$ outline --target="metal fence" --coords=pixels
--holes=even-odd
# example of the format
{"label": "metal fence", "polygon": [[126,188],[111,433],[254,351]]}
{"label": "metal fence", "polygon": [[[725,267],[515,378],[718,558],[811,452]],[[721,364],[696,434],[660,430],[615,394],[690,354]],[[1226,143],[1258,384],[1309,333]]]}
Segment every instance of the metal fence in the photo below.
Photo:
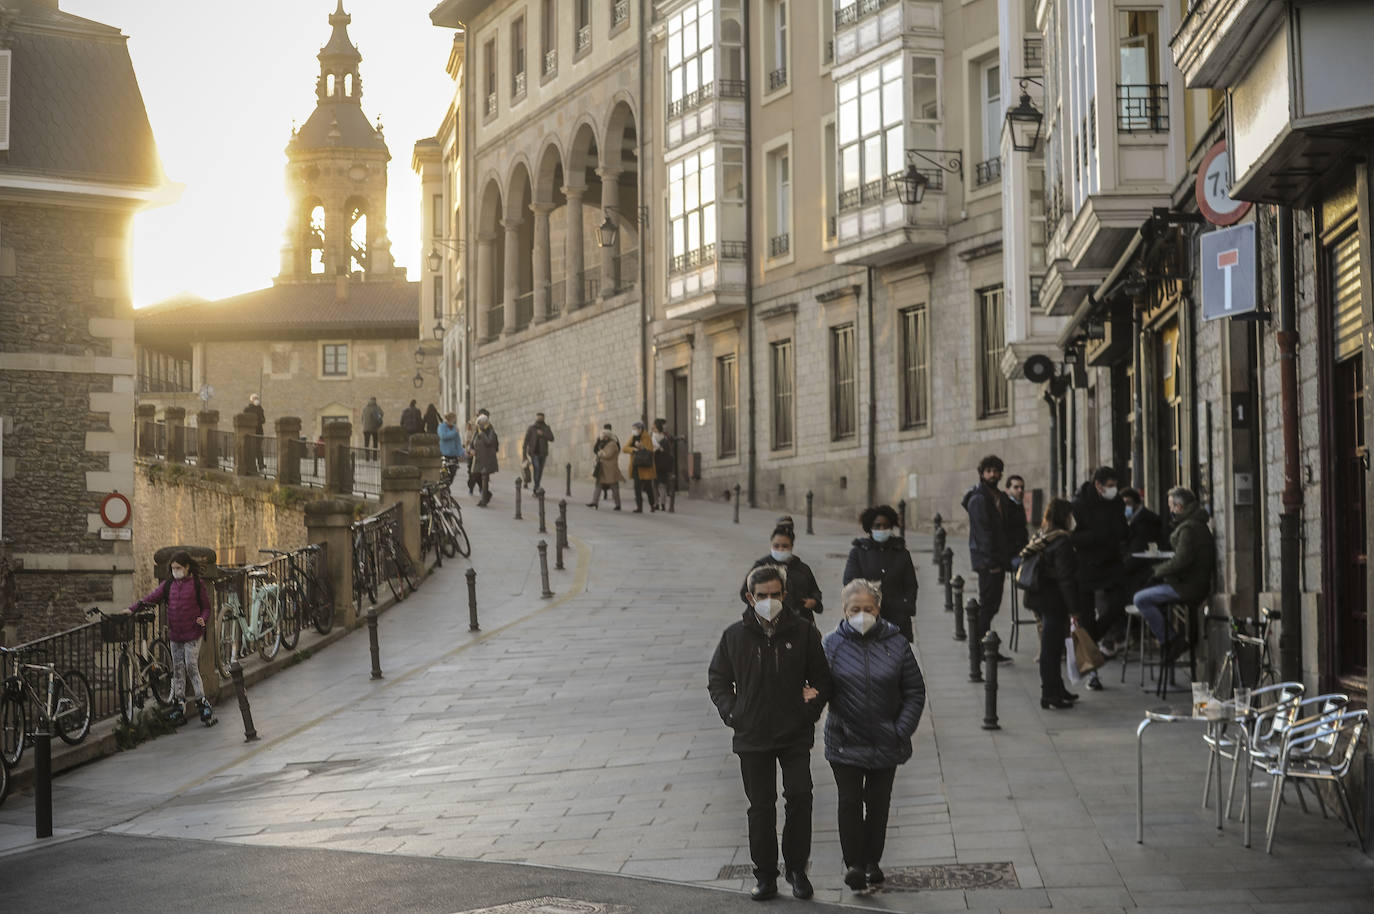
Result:
{"label": "metal fence", "polygon": [[271,478],[275,478],[279,476],[278,442],[275,437],[254,435],[246,435],[246,447],[251,459],[256,461],[257,471],[260,476]]}
{"label": "metal fence", "polygon": [[378,454],[373,448],[349,447],[344,450],[351,472],[353,494],[371,498],[381,498],[381,467]]}

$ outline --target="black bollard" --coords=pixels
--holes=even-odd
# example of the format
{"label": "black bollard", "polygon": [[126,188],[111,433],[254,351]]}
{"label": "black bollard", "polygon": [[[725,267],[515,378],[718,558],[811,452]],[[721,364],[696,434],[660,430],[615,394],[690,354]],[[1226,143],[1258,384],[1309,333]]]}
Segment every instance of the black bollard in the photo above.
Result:
{"label": "black bollard", "polygon": [[538,501],[538,507],[539,525],[538,532],[542,534],[547,533],[546,526],[546,520],[545,497],[543,490],[539,489],[534,493]]}
{"label": "black bollard", "polygon": [[564,554],[566,531],[566,521],[561,518],[555,520],[555,553],[556,557],[555,562],[555,570],[564,570]]}
{"label": "black bollard", "polygon": [[244,684],[242,668],[238,660],[234,659],[230,664],[230,671],[244,725],[245,742],[258,741],[259,737],[253,723],[251,709]]}
{"label": "black bollard", "polygon": [[982,642],[986,673],[985,696],[985,715],[982,728],[986,730],[1000,730],[997,711],[998,671],[998,659],[1000,640],[995,631],[989,629]]}
{"label": "black bollard", "polygon": [[946,548],[942,554],[942,558],[941,581],[947,581],[952,577],[953,554],[952,548]]}
{"label": "black bollard", "polygon": [[942,516],[938,513],[934,516],[933,547],[933,563],[939,565],[946,546],[946,533],[942,525]]}
{"label": "black bollard", "polygon": [[470,631],[480,631],[478,621],[476,584],[476,573],[475,569],[470,567],[465,573],[466,581],[467,579],[469,611]]}
{"label": "black bollard", "polygon": [[677,484],[675,476],[669,488],[668,507],[668,513],[675,513],[675,503],[677,491]]}
{"label": "black bollard", "polygon": [[561,499],[558,503],[558,518],[555,523],[558,547],[564,549],[568,548],[567,531],[567,504],[566,500]]}
{"label": "black bollard", "polygon": [[737,524],[740,522],[739,514],[740,512],[740,496],[741,488],[738,482],[734,487],[734,499],[733,522]]}
{"label": "black bollard", "polygon": [[964,613],[962,610],[958,611],[950,610],[955,617],[955,623],[954,640],[958,641],[962,641],[966,640],[967,636],[964,619]]}
{"label": "black bollard", "polygon": [[523,488],[521,479],[518,476],[515,480],[514,519],[519,520],[523,519],[522,516],[521,493]]}
{"label": "black bollard", "polygon": [[952,578],[951,587],[953,591],[953,603],[954,607],[959,607],[964,605],[964,601],[965,579],[960,575],[956,575]]}
{"label": "black bollard", "polygon": [[813,500],[814,496],[812,491],[806,492],[806,533],[809,535],[814,535],[813,522]]}
{"label": "black bollard", "polygon": [[537,545],[540,567],[542,588],[541,597],[546,599],[554,596],[550,586],[547,554],[548,546],[546,540],[540,540]]}
{"label": "black bollard", "polygon": [[971,682],[983,682],[983,677],[981,669],[982,649],[980,641],[978,620],[980,609],[977,599],[970,598],[965,607],[967,619],[970,671],[969,677]]}
{"label": "black bollard", "polygon": [[946,595],[947,601],[946,610],[955,615],[955,629],[954,640],[963,641],[967,637],[962,610],[964,581],[961,576],[956,576],[946,584]]}
{"label": "black bollard", "polygon": [[565,497],[571,497],[571,472],[572,468],[570,462],[565,464]]}
{"label": "black bollard", "polygon": [[[954,602],[953,591],[953,578],[942,574],[939,583],[944,586],[945,600],[945,610],[952,613],[958,605]],[[943,572],[943,564],[941,568]]]}
{"label": "black bollard", "polygon": [[379,661],[379,650],[377,620],[377,613],[375,608],[370,608],[366,614],[371,660],[371,679],[375,680],[384,678]]}
{"label": "black bollard", "polygon": [[898,503],[898,519],[899,535],[905,540],[906,532],[906,499],[901,499]]}
{"label": "black bollard", "polygon": [[[53,835],[52,814],[51,732],[46,724],[44,729],[35,736],[34,774],[35,778],[35,833],[37,838],[49,838]],[[17,735],[16,739],[22,739],[22,735]]]}

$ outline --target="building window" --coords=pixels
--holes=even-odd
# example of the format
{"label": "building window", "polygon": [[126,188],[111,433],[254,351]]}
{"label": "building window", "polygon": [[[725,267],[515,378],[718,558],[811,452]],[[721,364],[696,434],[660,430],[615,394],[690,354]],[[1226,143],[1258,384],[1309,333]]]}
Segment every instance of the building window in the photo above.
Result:
{"label": "building window", "polygon": [[850,439],[856,435],[856,370],[855,366],[856,346],[854,323],[850,323],[830,328],[830,394],[831,440]]}
{"label": "building window", "polygon": [[832,3],[819,3],[818,7],[820,12],[820,54],[823,66],[828,66],[834,62],[834,28],[835,20]]}
{"label": "building window", "polygon": [[547,77],[557,71],[557,0],[541,0],[541,46],[542,74]]}
{"label": "building window", "polygon": [[1150,131],[1166,131],[1168,127],[1167,88],[1160,75],[1158,20],[1158,11],[1118,11],[1120,78],[1118,85],[1118,130],[1125,132]]}
{"label": "building window", "polygon": [[322,344],[322,377],[347,377],[349,365],[348,354],[348,343]]}
{"label": "building window", "polygon": [[769,257],[781,257],[790,253],[791,202],[791,172],[789,147],[783,146],[768,153],[768,167],[770,199],[768,213]]}
{"label": "building window", "polygon": [[526,92],[526,41],[525,16],[520,16],[513,21],[511,29],[512,85],[511,95],[514,100],[523,97]]}
{"label": "building window", "polygon": [[927,307],[923,304],[899,311],[901,390],[901,429],[925,428],[929,420],[929,371],[928,362]]}
{"label": "building window", "polygon": [[710,146],[669,166],[669,209],[671,238],[670,271],[678,272],[695,262],[711,262],[714,258],[714,247],[716,239],[716,213],[715,150]]}
{"label": "building window", "polygon": [[934,57],[914,55],[911,59],[912,87],[912,107],[910,115],[910,145],[916,148],[935,148],[940,146],[940,125],[941,119],[938,59]]}
{"label": "building window", "polygon": [[139,350],[137,393],[191,392],[192,364],[190,360],[166,353],[140,346]]}
{"label": "building window", "polygon": [[737,3],[722,8],[720,18],[721,77],[722,81],[716,93],[721,97],[745,97],[746,84],[743,63],[743,33],[740,10]]}
{"label": "building window", "polygon": [[443,194],[436,194],[432,196],[431,204],[432,212],[432,226],[431,233],[434,238],[444,238],[446,224]]}
{"label": "building window", "polygon": [[444,286],[443,277],[437,275],[434,277],[433,290],[433,315],[434,319],[438,320],[442,318],[444,314]]}
{"label": "building window", "polygon": [[770,40],[768,46],[768,90],[773,91],[783,88],[788,85],[789,33],[789,17],[788,0],[771,0],[768,6]]}
{"label": "building window", "polygon": [[792,341],[788,339],[772,343],[770,349],[771,382],[772,390],[771,413],[771,445],[774,450],[789,448],[793,445],[793,354]]}
{"label": "building window", "polygon": [[824,240],[834,239],[837,233],[836,218],[837,197],[836,176],[836,133],[834,121],[830,120],[823,125],[822,135],[821,158],[823,163],[824,193],[824,213],[825,217]]}
{"label": "building window", "polygon": [[736,358],[734,354],[717,358],[716,368],[717,428],[718,456],[722,458],[737,456],[737,367]]}
{"label": "building window", "polygon": [[1000,64],[995,61],[984,65],[980,69],[980,83],[981,93],[980,104],[982,127],[982,162],[1000,158],[1000,139],[1002,127],[1003,115],[1000,80]]}
{"label": "building window", "polygon": [[978,290],[979,312],[978,318],[979,392],[979,419],[1006,415],[1008,407],[1008,381],[1001,367],[1005,344],[1004,292],[1001,286]]}
{"label": "building window", "polygon": [[574,0],[575,8],[575,53],[580,55],[590,48],[592,39],[591,14],[591,6],[592,0]]}
{"label": "building window", "polygon": [[714,52],[714,0],[700,0],[672,17],[668,24],[667,54],[669,103],[668,117],[675,117],[708,101],[714,96],[715,65]]}
{"label": "building window", "polygon": [[485,114],[490,117],[497,112],[496,61],[495,39],[486,42],[484,46],[483,62],[484,68]]}
{"label": "building window", "polygon": [[[885,194],[884,177],[898,175],[905,167],[905,140],[903,124],[902,58],[895,58],[838,83],[838,117],[841,209],[880,199]],[[895,184],[888,180],[887,184],[895,193]]]}

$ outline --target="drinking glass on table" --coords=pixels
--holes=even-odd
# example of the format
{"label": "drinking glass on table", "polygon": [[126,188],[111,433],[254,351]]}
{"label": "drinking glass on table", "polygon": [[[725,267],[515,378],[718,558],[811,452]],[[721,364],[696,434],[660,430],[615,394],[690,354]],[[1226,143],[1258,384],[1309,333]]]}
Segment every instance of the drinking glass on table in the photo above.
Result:
{"label": "drinking glass on table", "polygon": [[1234,714],[1237,719],[1242,719],[1247,716],[1251,706],[1252,694],[1252,690],[1247,687],[1237,686],[1234,691]]}
{"label": "drinking glass on table", "polygon": [[1194,682],[1191,684],[1192,690],[1193,712],[1193,717],[1199,717],[1204,716],[1211,699],[1211,692],[1210,685],[1205,682]]}

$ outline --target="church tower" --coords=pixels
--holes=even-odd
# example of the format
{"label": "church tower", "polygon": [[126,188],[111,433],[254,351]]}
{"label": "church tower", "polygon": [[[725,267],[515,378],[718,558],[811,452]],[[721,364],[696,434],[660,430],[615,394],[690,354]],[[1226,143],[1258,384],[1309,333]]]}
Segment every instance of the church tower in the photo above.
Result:
{"label": "church tower", "polygon": [[387,164],[391,158],[379,123],[373,127],[361,108],[360,54],[346,31],[351,19],[340,0],[329,20],[333,33],[318,55],[320,70],[316,88],[317,105],[303,126],[294,130],[286,148],[289,208],[278,283],[322,280],[358,274],[364,279],[397,278],[386,230]]}

